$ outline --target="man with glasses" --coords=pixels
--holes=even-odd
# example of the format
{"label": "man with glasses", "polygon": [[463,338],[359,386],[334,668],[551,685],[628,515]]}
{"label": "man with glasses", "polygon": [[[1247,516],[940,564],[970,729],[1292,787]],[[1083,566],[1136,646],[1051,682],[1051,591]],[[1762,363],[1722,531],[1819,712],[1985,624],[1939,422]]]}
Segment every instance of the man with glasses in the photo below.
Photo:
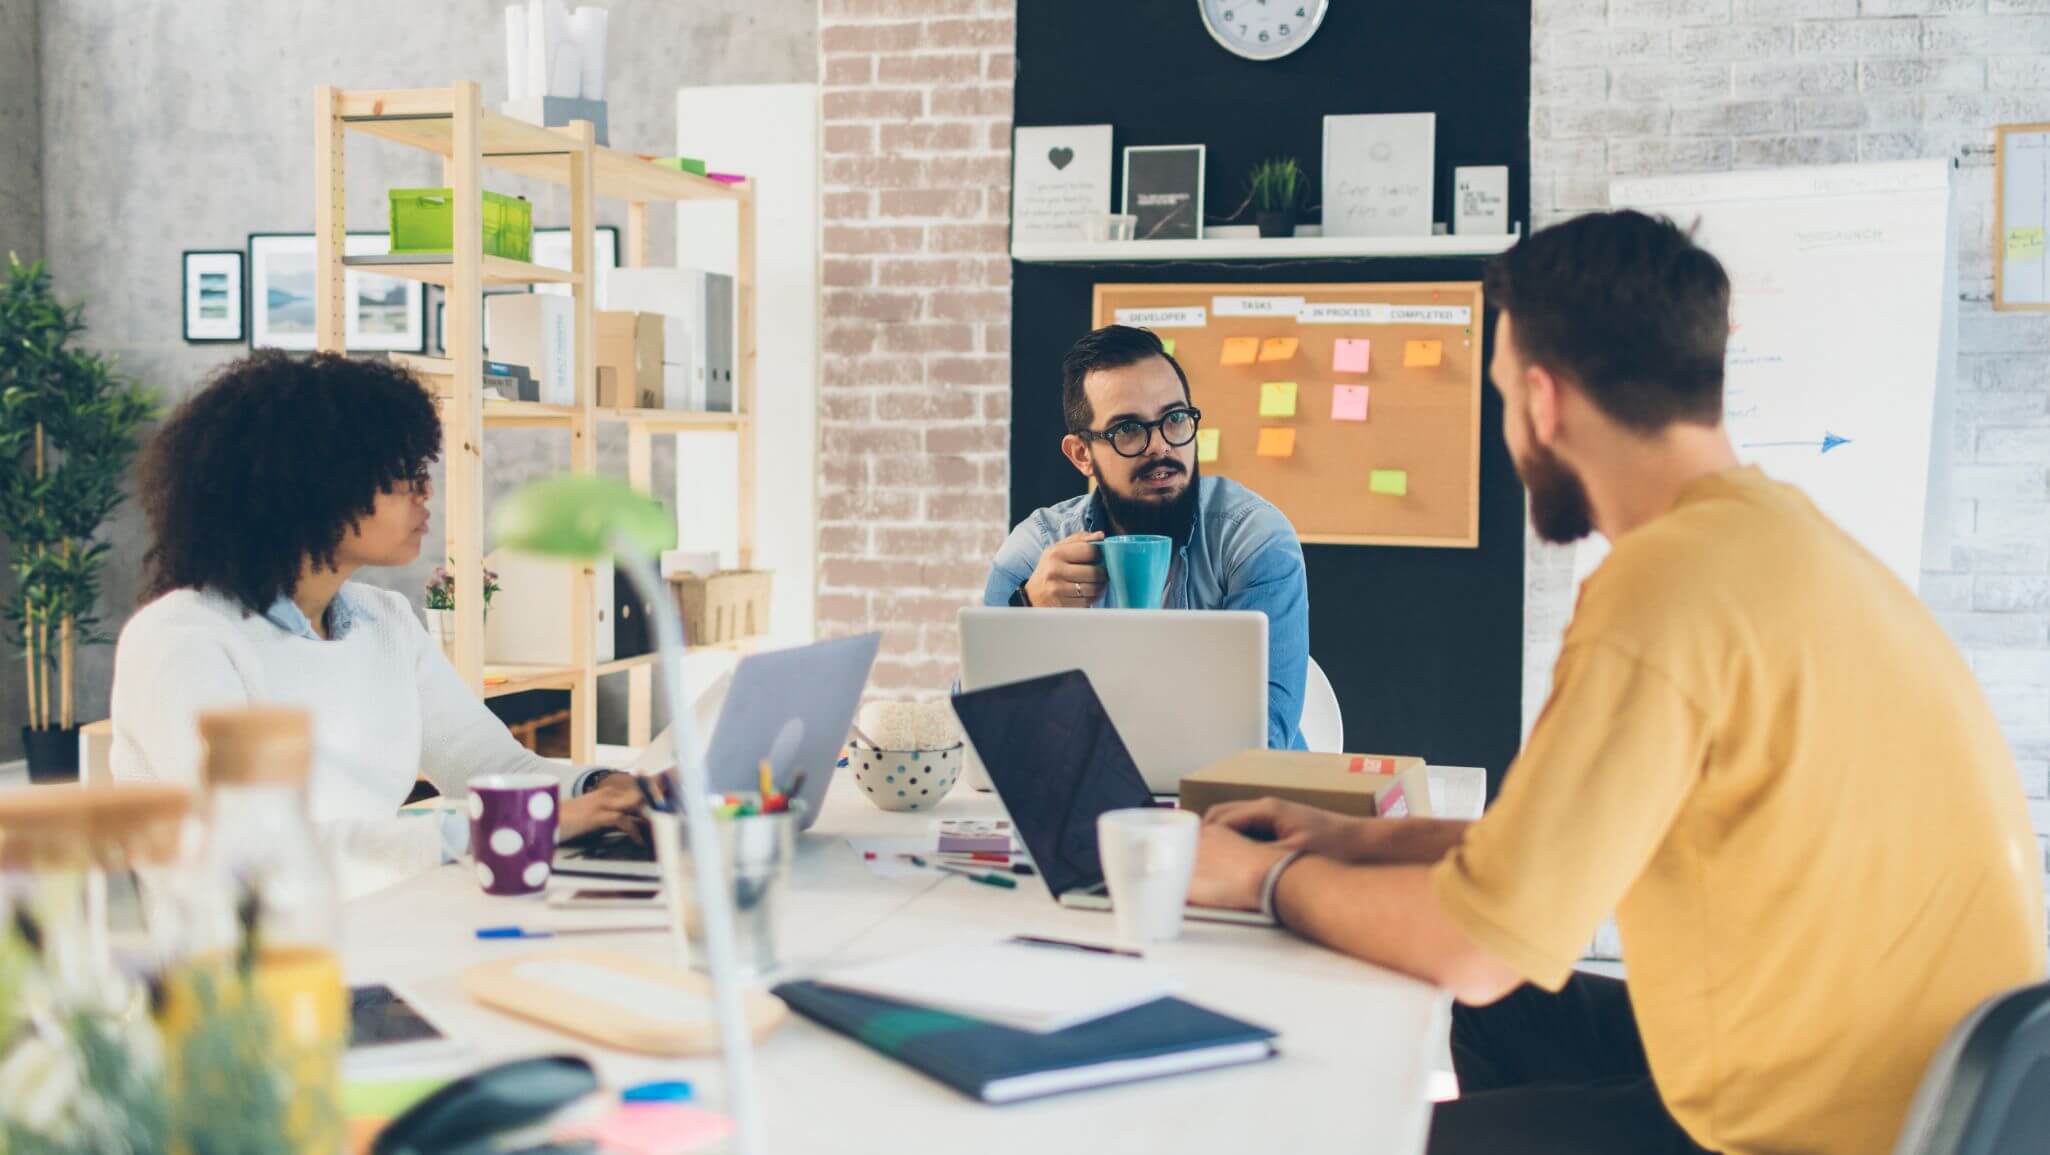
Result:
{"label": "man with glasses", "polygon": [[1202,412],[1192,405],[1186,374],[1151,331],[1114,324],[1081,337],[1063,360],[1062,408],[1067,432],[1061,450],[1079,473],[1095,482],[1095,491],[1034,512],[1014,530],[994,559],[984,598],[989,606],[1085,608],[1101,605],[1107,579],[1097,544],[1107,535],[1164,535],[1174,542],[1174,556],[1160,603],[1167,608],[1262,611],[1269,617],[1269,746],[1301,749],[1299,725],[1308,654],[1307,591],[1301,549],[1292,526],[1279,510],[1235,481],[1200,476],[1195,443]]}

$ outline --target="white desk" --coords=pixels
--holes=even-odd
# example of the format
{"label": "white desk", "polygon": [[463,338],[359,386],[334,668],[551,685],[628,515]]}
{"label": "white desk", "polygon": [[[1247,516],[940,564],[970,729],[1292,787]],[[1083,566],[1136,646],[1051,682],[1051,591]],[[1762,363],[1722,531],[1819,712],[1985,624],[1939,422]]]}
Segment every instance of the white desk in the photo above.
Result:
{"label": "white desk", "polygon": [[[1427,1129],[1429,1059],[1442,1049],[1448,1002],[1430,987],[1310,946],[1280,931],[1191,922],[1180,941],[1149,953],[1182,978],[1186,998],[1280,1031],[1280,1056],[1269,1062],[1001,1107],[983,1105],[797,1015],[756,1049],[768,1152],[908,1155],[959,1148],[983,1155],[1128,1155],[1133,1151],[1224,1152],[1327,1150],[1408,1155],[1422,1150]],[[941,817],[1000,817],[1000,803],[962,786],[931,814],[885,814],[867,803],[844,774],[837,777],[820,820],[800,841],[783,926],[784,977],[948,940],[992,940],[1023,932],[1103,941],[1109,935],[1109,916],[1059,908],[1035,878],[1008,892],[954,876],[877,880],[845,843],[846,836],[914,835]],[[594,1047],[472,1005],[460,993],[459,974],[472,963],[574,944],[668,960],[674,950],[667,935],[591,936],[553,942],[478,942],[472,932],[484,925],[639,921],[634,911],[569,912],[550,909],[537,899],[496,899],[482,895],[467,867],[451,866],[350,904],[345,913],[345,961],[351,982],[389,980],[406,988],[473,1047],[468,1064],[553,1051],[584,1054],[612,1085],[659,1076],[691,1078],[717,1103],[717,1060],[653,1060]]]}

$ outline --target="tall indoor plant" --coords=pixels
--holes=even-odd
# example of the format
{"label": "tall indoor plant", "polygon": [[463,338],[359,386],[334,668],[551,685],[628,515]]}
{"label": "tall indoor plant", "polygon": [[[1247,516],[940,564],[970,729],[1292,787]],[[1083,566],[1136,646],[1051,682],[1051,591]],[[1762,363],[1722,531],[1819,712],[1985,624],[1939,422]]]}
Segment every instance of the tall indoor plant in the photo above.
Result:
{"label": "tall indoor plant", "polygon": [[123,481],[137,448],[138,430],[154,413],[154,400],[148,390],[115,372],[110,359],[71,343],[84,330],[83,305],[62,305],[41,262],[25,265],[11,253],[4,285],[0,285],[0,533],[11,545],[9,564],[18,586],[3,608],[10,634],[24,656],[27,714],[23,735],[32,779],[47,780],[77,776],[76,647],[105,640],[95,629],[99,580],[109,546],[95,535],[124,498]]}

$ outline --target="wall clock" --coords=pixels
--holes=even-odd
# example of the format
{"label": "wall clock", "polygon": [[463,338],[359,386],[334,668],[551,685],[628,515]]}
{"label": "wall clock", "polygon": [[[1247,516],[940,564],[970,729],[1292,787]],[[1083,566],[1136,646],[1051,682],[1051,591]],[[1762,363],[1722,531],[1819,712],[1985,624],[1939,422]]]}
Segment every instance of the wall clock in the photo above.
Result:
{"label": "wall clock", "polygon": [[1206,27],[1214,39],[1227,50],[1247,59],[1262,61],[1277,59],[1292,53],[1307,43],[1317,30],[1325,15],[1329,0],[1197,0]]}

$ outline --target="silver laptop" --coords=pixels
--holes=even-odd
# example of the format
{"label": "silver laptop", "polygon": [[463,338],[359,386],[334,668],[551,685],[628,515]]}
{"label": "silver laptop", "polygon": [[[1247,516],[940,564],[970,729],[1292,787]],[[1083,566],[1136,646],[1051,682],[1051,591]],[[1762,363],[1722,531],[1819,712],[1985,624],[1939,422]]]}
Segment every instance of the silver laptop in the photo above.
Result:
{"label": "silver laptop", "polygon": [[[817,818],[879,646],[880,634],[872,634],[749,655],[734,668],[704,755],[708,784],[713,792],[756,792],[760,763],[769,762],[776,782],[787,787],[796,772],[806,776],[792,806],[800,810],[799,829],[808,829]],[[658,874],[651,850],[620,832],[611,832],[567,845],[557,854],[557,870],[619,874],[652,879]],[[665,729],[631,768],[644,774],[674,765],[672,731]]]}
{"label": "silver laptop", "polygon": [[[1038,874],[1060,904],[1078,909],[1109,910],[1111,905],[1103,877],[1097,842],[1097,817],[1111,810],[1151,806],[1154,801],[1086,673],[1071,670],[1032,680],[954,695],[953,705],[971,746],[980,754],[998,794],[1028,850]],[[1274,922],[1260,913],[1190,905],[1187,918],[1268,927]]]}
{"label": "silver laptop", "polygon": [[[1148,787],[1155,794],[1177,794],[1181,778],[1233,754],[1266,747],[1268,732],[1268,618],[1261,612],[1235,611],[972,608],[961,611],[962,689],[972,691],[1072,669],[1085,671]],[[970,783],[988,790],[987,770],[970,760]]]}

